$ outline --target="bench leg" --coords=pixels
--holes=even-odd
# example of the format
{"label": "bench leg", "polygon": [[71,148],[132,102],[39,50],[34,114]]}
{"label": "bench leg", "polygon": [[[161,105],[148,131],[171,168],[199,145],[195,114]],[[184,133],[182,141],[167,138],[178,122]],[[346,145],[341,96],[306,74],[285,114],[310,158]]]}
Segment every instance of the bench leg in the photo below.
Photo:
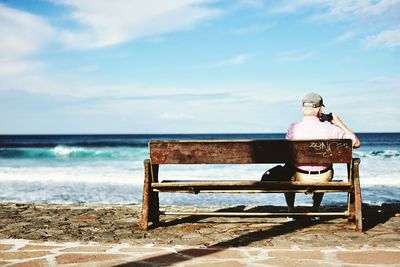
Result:
{"label": "bench leg", "polygon": [[353,184],[353,191],[348,193],[348,208],[349,216],[348,221],[355,224],[355,231],[362,232],[362,200],[360,182],[359,171],[359,167],[360,159],[353,159],[353,163],[350,170],[351,176],[351,180]]}
{"label": "bench leg", "polygon": [[[149,209],[151,212],[149,215],[149,220],[153,222],[154,226],[155,225],[159,223],[159,194],[160,193],[149,190],[149,205],[150,205]],[[152,176],[153,182],[158,182],[158,175],[159,165],[155,164],[151,165],[150,166],[150,171],[152,171]]]}
{"label": "bench leg", "polygon": [[[158,172],[158,165],[151,165],[149,160],[145,160],[144,165],[145,173],[143,189],[142,212],[141,217],[140,228],[144,230],[148,230],[148,225],[150,221],[155,225],[159,223],[159,200],[157,192],[152,192],[151,187],[152,178],[153,179],[157,180]],[[154,170],[150,169],[153,167]],[[152,171],[154,172],[152,176]]]}
{"label": "bench leg", "polygon": [[[354,186],[353,186],[351,192],[348,192],[347,197],[347,203],[348,209],[347,207],[348,219],[348,223],[349,223],[353,224],[355,221],[355,203],[354,190]],[[354,185],[353,175],[353,162],[347,164],[347,168],[348,178],[350,182]]]}
{"label": "bench leg", "polygon": [[141,215],[140,228],[144,230],[148,230],[149,215],[150,209],[149,211],[150,205],[149,206],[150,200],[150,176],[149,167],[150,163],[149,160],[145,160],[144,163],[144,167],[145,173],[143,189],[142,210]]}
{"label": "bench leg", "polygon": [[359,170],[359,166],[360,160],[355,158],[354,163],[353,175],[354,187],[354,196],[355,202],[354,200],[355,212],[355,231],[360,232],[362,232],[363,228],[362,223],[362,199],[360,183]]}

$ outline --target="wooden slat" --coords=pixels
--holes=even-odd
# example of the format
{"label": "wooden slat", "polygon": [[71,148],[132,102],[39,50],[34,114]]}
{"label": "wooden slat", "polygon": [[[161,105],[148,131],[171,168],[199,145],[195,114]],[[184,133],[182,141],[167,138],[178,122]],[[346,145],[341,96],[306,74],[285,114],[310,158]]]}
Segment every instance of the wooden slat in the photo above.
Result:
{"label": "wooden slat", "polygon": [[152,189],[157,191],[182,192],[196,193],[203,192],[219,192],[221,193],[238,191],[259,192],[295,192],[299,191],[303,192],[310,189],[314,189],[320,191],[341,191],[345,192],[351,190],[351,183],[345,182],[325,182],[315,183],[293,182],[271,182],[249,181],[208,181],[206,182],[178,182],[156,183],[151,184]]}
{"label": "wooden slat", "polygon": [[[247,194],[270,193],[305,193],[309,188],[295,189],[291,188],[291,189],[284,188],[270,189],[248,189],[244,190],[240,188],[234,189],[222,189],[224,190],[216,189],[212,189],[204,188],[206,189],[198,188],[181,188],[177,189],[171,188],[173,189],[151,189],[155,192],[172,193],[188,193],[192,194],[207,193],[212,193],[235,194]],[[353,190],[348,187],[338,187],[334,189],[316,189],[311,192],[315,193],[328,193],[349,192]]]}
{"label": "wooden slat", "polygon": [[219,186],[217,185],[226,186],[273,186],[305,186],[309,187],[314,186],[335,186],[344,185],[349,186],[352,184],[349,182],[311,182],[289,181],[269,181],[247,180],[223,180],[219,181],[213,180],[199,180],[195,181],[187,180],[168,180],[156,183],[151,183],[151,187],[166,187],[187,186],[185,185],[194,186]]}
{"label": "wooden slat", "polygon": [[207,211],[179,212],[171,211],[173,212],[167,211],[161,211],[160,214],[163,215],[181,215],[204,216],[213,216],[236,217],[255,217],[278,216],[348,216],[347,212],[298,212],[294,213],[284,212],[278,212],[274,213],[268,212],[249,212],[245,211],[239,212],[222,212],[210,211],[212,212]]}
{"label": "wooden slat", "polygon": [[183,141],[172,140],[168,141],[149,141],[150,157],[152,164],[239,164],[262,163],[284,163],[288,162],[293,163],[323,164],[340,163],[350,163],[352,155],[352,145],[351,140],[298,140],[294,141],[286,140],[217,140],[209,141],[195,140]]}

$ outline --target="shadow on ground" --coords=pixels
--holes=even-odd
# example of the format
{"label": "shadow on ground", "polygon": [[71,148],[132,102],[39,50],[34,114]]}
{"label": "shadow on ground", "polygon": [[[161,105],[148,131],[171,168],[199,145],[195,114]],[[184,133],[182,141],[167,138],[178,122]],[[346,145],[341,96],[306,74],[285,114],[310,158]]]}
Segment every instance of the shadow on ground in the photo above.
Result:
{"label": "shadow on ground", "polygon": [[366,231],[370,230],[377,226],[377,225],[386,223],[389,219],[393,217],[397,214],[400,213],[400,205],[398,204],[382,204],[382,206],[377,206],[363,205],[363,230]]}
{"label": "shadow on ground", "polygon": [[[179,251],[179,254],[175,253],[166,254],[144,259],[138,262],[134,262],[118,265],[120,267],[137,266],[154,265],[152,264],[163,265],[170,265],[186,261],[193,257],[198,257],[210,255],[221,251],[231,247],[235,247],[248,246],[255,242],[263,240],[267,240],[277,236],[283,235],[301,230],[320,223],[327,223],[333,219],[332,217],[323,217],[318,221],[313,221],[308,217],[297,217],[295,222],[288,222],[278,223],[265,230],[250,231],[235,238],[222,241],[207,247],[207,249],[196,248],[183,250]],[[185,223],[189,224],[197,222],[209,217],[205,216],[187,216],[187,217],[161,222],[160,226],[165,227],[169,227]],[[287,208],[281,207],[266,206],[262,207],[257,207],[246,210],[250,212],[266,212],[270,211],[281,212],[285,212]],[[236,212],[244,210],[246,206],[237,206],[235,207],[228,208],[217,210],[220,212]],[[329,211],[337,210],[339,208],[330,208]],[[221,223],[230,223],[230,221]],[[184,255],[189,256],[191,257],[185,257]]]}

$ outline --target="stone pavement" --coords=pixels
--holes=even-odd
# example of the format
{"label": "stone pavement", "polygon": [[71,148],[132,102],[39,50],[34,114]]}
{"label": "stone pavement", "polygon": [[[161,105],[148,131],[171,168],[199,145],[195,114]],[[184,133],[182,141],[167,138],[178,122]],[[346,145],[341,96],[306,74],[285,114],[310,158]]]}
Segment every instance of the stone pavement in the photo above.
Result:
{"label": "stone pavement", "polygon": [[245,247],[229,248],[213,248],[180,246],[162,247],[156,247],[152,244],[147,244],[143,246],[136,246],[125,243],[120,244],[100,243],[91,243],[69,242],[65,243],[32,241],[20,239],[0,240],[0,266],[18,267],[56,266],[180,266],[287,266],[400,266],[400,247],[389,249],[379,249],[366,246],[356,250],[349,250],[339,246],[328,248],[301,249],[295,245],[289,249]]}
{"label": "stone pavement", "polygon": [[[299,218],[296,222],[287,222],[286,217],[270,217],[248,218],[226,217],[188,216],[162,216],[160,226],[143,232],[138,226],[140,217],[140,205],[83,205],[29,204],[0,204],[0,239],[18,239],[65,242],[127,243],[140,246],[151,243],[158,247],[168,247],[178,245],[188,246],[223,247],[244,247],[242,246],[277,248],[290,248],[294,245],[307,249],[311,249],[315,247],[324,247],[328,248],[340,245],[348,249],[359,249],[366,245],[375,248],[388,248],[397,247],[400,243],[400,226],[399,205],[364,206],[364,226],[365,230],[362,234],[354,232],[354,225],[348,224],[346,218],[323,217],[317,222]],[[233,211],[244,210],[259,212],[269,212],[286,211],[285,207],[273,207],[269,206],[257,207],[238,206],[234,207],[163,207],[162,208],[179,211],[198,209],[204,210]],[[323,207],[327,210],[338,207]]]}
{"label": "stone pavement", "polygon": [[[140,215],[140,205],[93,205],[13,204],[0,204],[0,266],[167,266],[319,266],[400,266],[400,210],[397,204],[374,206],[365,205],[363,209],[365,231],[361,233],[354,232],[354,226],[347,223],[346,218],[322,218],[317,222],[299,218],[294,222],[289,222],[283,217],[253,218],[181,216],[180,217],[162,216],[160,226],[143,232],[138,226]],[[255,207],[237,206],[235,207],[195,207],[199,209],[235,211],[244,209],[254,211],[283,211],[286,207],[273,207],[269,206]],[[163,208],[184,211],[194,207],[168,207]],[[339,207],[324,207],[328,210]]]}

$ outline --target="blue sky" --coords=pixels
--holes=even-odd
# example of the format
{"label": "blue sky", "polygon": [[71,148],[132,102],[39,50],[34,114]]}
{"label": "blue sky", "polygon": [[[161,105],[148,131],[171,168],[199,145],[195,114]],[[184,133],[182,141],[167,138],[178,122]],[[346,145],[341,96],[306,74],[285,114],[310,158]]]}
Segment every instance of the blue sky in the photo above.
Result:
{"label": "blue sky", "polygon": [[400,0],[313,0],[284,0],[280,1],[240,0],[219,1],[215,0],[120,0],[116,1],[100,0],[26,0],[22,1],[0,1],[0,134],[115,133],[254,133],[285,132],[289,124],[301,119],[300,102],[303,95],[311,91],[319,92],[324,98],[327,112],[336,112],[350,128],[358,132],[400,131]]}

